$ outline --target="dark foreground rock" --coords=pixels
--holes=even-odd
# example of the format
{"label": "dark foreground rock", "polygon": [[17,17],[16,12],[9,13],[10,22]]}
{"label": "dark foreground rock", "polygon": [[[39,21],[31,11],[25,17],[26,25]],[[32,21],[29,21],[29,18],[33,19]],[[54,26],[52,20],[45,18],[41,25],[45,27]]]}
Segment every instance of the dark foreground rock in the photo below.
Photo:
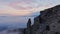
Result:
{"label": "dark foreground rock", "polygon": [[32,26],[30,20],[30,18],[28,22],[29,23],[30,23],[29,25],[28,23],[27,26],[28,26],[26,30],[25,28],[25,34],[60,34],[60,5],[58,5],[56,6],[42,11],[40,11],[40,15],[34,18],[34,24]]}

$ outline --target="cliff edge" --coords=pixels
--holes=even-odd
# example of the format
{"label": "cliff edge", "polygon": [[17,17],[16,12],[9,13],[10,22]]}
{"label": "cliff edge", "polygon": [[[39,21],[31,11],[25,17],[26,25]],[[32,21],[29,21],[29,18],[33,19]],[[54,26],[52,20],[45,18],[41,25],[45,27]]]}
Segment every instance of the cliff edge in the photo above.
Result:
{"label": "cliff edge", "polygon": [[[27,28],[26,31],[26,33],[31,34],[60,34],[60,5],[57,5],[57,6],[47,9],[46,9],[42,11],[40,11],[40,15],[34,18],[34,24],[33,25],[29,25],[31,26],[29,31]],[[28,30],[30,33],[27,32]],[[29,22],[28,21],[28,23],[29,23]]]}

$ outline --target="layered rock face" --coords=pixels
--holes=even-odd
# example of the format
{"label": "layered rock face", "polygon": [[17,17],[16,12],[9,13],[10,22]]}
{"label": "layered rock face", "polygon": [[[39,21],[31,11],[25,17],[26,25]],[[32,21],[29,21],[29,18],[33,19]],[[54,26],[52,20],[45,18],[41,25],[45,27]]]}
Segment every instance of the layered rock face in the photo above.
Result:
{"label": "layered rock face", "polygon": [[[60,34],[60,5],[57,5],[57,6],[47,9],[43,11],[40,11],[40,15],[34,18],[34,24],[31,26],[31,29],[29,30],[27,29],[26,30],[30,31],[30,34]],[[29,23],[29,22],[28,23]],[[30,31],[31,30],[31,31]]]}

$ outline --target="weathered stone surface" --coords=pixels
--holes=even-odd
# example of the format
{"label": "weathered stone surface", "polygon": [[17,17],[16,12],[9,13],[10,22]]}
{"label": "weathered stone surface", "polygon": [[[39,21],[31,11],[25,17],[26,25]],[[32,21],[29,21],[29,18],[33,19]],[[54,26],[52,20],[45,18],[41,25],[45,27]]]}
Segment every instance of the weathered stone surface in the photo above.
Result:
{"label": "weathered stone surface", "polygon": [[[40,15],[34,18],[34,24],[31,26],[31,31],[29,29],[25,29],[31,32],[30,34],[60,34],[60,5],[57,5],[57,6],[50,8],[43,11],[40,11]],[[30,27],[29,27],[30,28]],[[29,33],[28,34],[29,34]]]}

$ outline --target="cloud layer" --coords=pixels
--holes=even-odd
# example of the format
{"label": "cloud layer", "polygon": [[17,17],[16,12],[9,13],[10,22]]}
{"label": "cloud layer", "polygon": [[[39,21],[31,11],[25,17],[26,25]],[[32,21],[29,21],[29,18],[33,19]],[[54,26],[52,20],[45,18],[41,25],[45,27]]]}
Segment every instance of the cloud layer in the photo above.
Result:
{"label": "cloud layer", "polygon": [[[40,10],[44,10],[44,9],[52,7],[56,5],[60,4],[60,0],[0,0],[0,25],[5,25],[3,24],[12,26],[16,26],[23,27],[21,26],[25,27],[28,20],[30,18],[32,19],[32,23],[33,23],[33,19],[36,14],[37,15],[40,15],[38,14]],[[31,16],[32,14],[33,17],[22,17],[20,16],[25,16],[26,15]],[[13,24],[14,24],[15,25],[13,25]]]}
{"label": "cloud layer", "polygon": [[56,5],[60,3],[60,0],[0,0],[0,15],[5,15],[3,14],[7,15],[11,15],[15,16],[20,15],[18,16],[22,15],[20,16],[24,15],[22,16],[33,13],[34,12],[35,12],[48,8]]}

